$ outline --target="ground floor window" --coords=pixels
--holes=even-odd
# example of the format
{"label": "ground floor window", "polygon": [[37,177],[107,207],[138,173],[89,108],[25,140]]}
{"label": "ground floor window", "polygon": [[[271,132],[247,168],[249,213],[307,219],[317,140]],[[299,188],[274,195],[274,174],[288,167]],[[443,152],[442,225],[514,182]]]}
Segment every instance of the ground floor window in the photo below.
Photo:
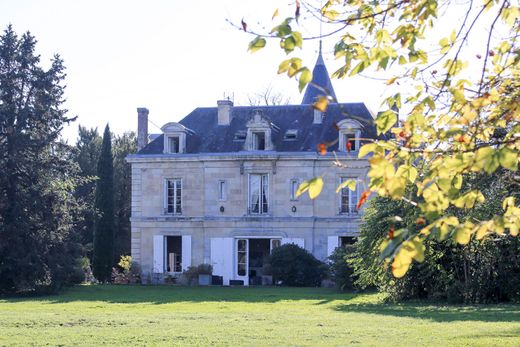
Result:
{"label": "ground floor window", "polygon": [[357,237],[349,236],[342,236],[344,237],[340,237],[339,244],[341,247],[345,247],[351,245],[352,245],[357,241]]}
{"label": "ground floor window", "polygon": [[182,236],[166,236],[166,245],[165,249],[166,253],[166,271],[171,273],[176,272],[182,272]]}

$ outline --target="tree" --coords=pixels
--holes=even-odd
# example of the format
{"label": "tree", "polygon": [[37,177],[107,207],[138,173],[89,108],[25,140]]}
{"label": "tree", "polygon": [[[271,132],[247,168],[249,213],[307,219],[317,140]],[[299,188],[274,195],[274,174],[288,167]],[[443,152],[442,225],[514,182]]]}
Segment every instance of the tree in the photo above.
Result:
{"label": "tree", "polygon": [[270,85],[263,90],[252,95],[247,94],[248,102],[249,106],[260,106],[264,105],[267,106],[284,105],[288,105],[290,102],[290,97],[286,97],[281,93],[273,90],[272,86]]}
{"label": "tree", "polygon": [[131,238],[131,227],[130,223],[131,209],[131,166],[125,159],[127,155],[137,152],[137,140],[134,132],[127,132],[120,136],[116,136],[114,140],[113,156],[114,162],[114,203],[115,209],[114,213],[115,223],[115,233],[114,252],[115,262],[118,262],[121,256],[130,254]]}
{"label": "tree", "polygon": [[64,87],[62,83],[65,75],[63,62],[57,54],[51,61],[50,67],[46,70],[39,66],[40,58],[35,53],[36,40],[29,32],[19,37],[9,25],[0,38],[0,262],[0,294],[44,290],[55,290],[74,281],[81,249],[75,239],[74,228],[80,216],[79,208],[72,194],[78,182],[77,169],[71,160],[71,148],[59,140],[62,127],[75,119],[67,117],[67,110],[63,108]]}
{"label": "tree", "polygon": [[95,191],[97,170],[96,169],[100,153],[102,140],[96,128],[88,129],[80,125],[78,126],[78,140],[76,144],[76,150],[74,156],[74,161],[78,164],[83,182],[76,189],[75,195],[77,199],[83,203],[85,207],[82,222],[78,224],[78,229],[81,234],[81,240],[86,249],[88,257],[92,260],[93,237],[93,233],[96,215],[94,206],[95,198]]}
{"label": "tree", "polygon": [[103,136],[101,151],[97,166],[97,173],[98,179],[96,184],[95,203],[95,207],[99,214],[95,222],[94,237],[93,262],[93,273],[98,281],[105,282],[110,280],[112,266],[115,264],[114,259],[114,205],[113,182],[113,164],[111,140],[111,134],[107,123]]}
{"label": "tree", "polygon": [[[304,38],[299,30],[292,29],[303,26],[302,7],[325,24],[335,26],[321,36],[338,35],[333,54],[344,64],[332,75],[341,79],[370,71],[389,76],[386,81],[390,92],[384,103],[386,107],[375,119],[378,134],[388,134],[387,139],[371,141],[359,150],[359,157],[370,155],[370,184],[361,197],[360,206],[372,192],[396,200],[402,200],[420,209],[419,221],[424,222],[421,228],[406,224],[398,230],[401,237],[395,239],[390,232],[382,251],[384,258],[391,263],[394,276],[403,277],[413,261],[422,261],[427,240],[441,242],[449,238],[466,245],[473,238],[480,240],[492,234],[517,236],[520,228],[520,208],[512,195],[504,197],[500,210],[488,218],[462,221],[454,211],[459,208],[464,214],[484,202],[485,198],[478,186],[469,191],[461,190],[466,174],[480,172],[490,175],[500,167],[516,172],[518,168],[520,141],[520,54],[518,38],[520,30],[520,8],[508,0],[488,0],[478,4],[471,0],[462,5],[436,0],[395,0],[367,2],[358,0],[329,0],[321,7],[297,0],[293,15],[283,20],[268,33],[260,33],[243,21],[240,28],[257,36],[249,43],[249,51],[254,52],[264,47],[268,38],[279,40],[281,48],[289,55],[303,46]],[[300,92],[312,80],[312,74],[297,56],[281,62],[277,71],[298,79]],[[302,184],[310,192],[319,192],[323,183],[320,177]],[[313,107],[324,111],[333,98],[324,96]],[[453,26],[446,37],[442,37],[431,47],[432,40],[438,32],[444,32],[447,25]],[[460,23],[456,20],[440,24],[439,18],[456,18],[463,13]],[[399,122],[395,107],[405,110],[405,118]],[[405,194],[408,183],[415,186],[411,194]]]}

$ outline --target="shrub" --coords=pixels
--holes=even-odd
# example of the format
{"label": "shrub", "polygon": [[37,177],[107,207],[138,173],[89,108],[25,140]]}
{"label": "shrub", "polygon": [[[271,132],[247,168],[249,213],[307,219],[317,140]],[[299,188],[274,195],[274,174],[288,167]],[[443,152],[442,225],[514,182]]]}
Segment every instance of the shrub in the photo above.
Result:
{"label": "shrub", "polygon": [[270,261],[274,283],[280,283],[289,286],[320,286],[322,279],[326,276],[327,270],[327,266],[318,260],[309,252],[293,244],[288,244],[275,248],[272,253]]}
{"label": "shrub", "polygon": [[213,271],[212,265],[208,264],[201,264],[197,266],[189,266],[182,274],[182,278],[181,283],[185,285],[196,285],[198,284],[199,274],[201,274],[212,275],[212,271]]}
{"label": "shrub", "polygon": [[138,283],[140,280],[140,267],[138,263],[132,261],[132,257],[122,255],[118,263],[118,267],[113,267],[111,277],[113,283],[118,284]]}
{"label": "shrub", "polygon": [[348,246],[336,248],[329,258],[330,272],[331,278],[335,283],[341,290],[350,290],[354,288],[354,281],[353,274],[354,270],[352,265],[348,262],[354,250],[354,246],[348,244]]}

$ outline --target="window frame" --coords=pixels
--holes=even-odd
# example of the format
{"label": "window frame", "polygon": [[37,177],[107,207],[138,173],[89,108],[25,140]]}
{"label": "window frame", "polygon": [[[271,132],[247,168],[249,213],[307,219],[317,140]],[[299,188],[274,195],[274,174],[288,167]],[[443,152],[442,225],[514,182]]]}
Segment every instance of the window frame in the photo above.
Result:
{"label": "window frame", "polygon": [[[349,190],[351,189],[347,187],[342,188],[339,193],[339,214],[344,215],[348,215],[357,214],[359,211],[355,208],[359,199],[359,193],[360,185],[359,183],[360,181],[358,177],[344,176],[340,176],[338,185],[342,183],[347,180],[356,180],[356,191]],[[348,191],[348,202],[346,211],[343,208],[343,195],[345,191]]]}
{"label": "window frame", "polygon": [[[257,131],[252,131],[252,149],[255,150],[261,151],[265,151],[267,147],[266,140],[267,136],[266,131],[261,131],[255,130]],[[263,148],[259,148],[260,143],[259,140],[260,136],[264,137],[263,138]]]}
{"label": "window frame", "polygon": [[[290,201],[298,201],[299,199],[296,195],[299,185],[300,184],[299,179],[295,178],[291,178],[289,183],[290,193]],[[293,185],[294,183],[295,185],[295,186]]]}
{"label": "window frame", "polygon": [[[171,215],[182,215],[183,211],[183,178],[166,178],[164,181],[164,214]],[[173,194],[173,198],[172,196],[174,202],[173,206],[173,210],[171,213],[169,210],[169,205],[168,201],[169,195],[169,188],[168,184],[172,181],[174,182]],[[177,198],[177,190],[180,189],[180,201],[178,205],[176,204]],[[180,183],[180,188],[177,187],[178,183]]]}
{"label": "window frame", "polygon": [[218,180],[217,187],[217,195],[218,201],[226,201],[227,199],[227,185],[226,180]]}
{"label": "window frame", "polygon": [[[269,214],[270,210],[270,205],[269,196],[270,198],[269,189],[269,173],[248,173],[248,183],[247,210],[249,215],[265,215]],[[252,188],[252,176],[260,176],[259,191],[259,198],[258,205],[259,203],[259,208],[258,212],[253,212],[252,195],[251,196],[252,191],[251,186]],[[267,208],[264,212],[263,202],[261,201],[262,193],[264,193],[266,202],[265,203]],[[265,179],[266,182],[264,182],[264,177]]]}

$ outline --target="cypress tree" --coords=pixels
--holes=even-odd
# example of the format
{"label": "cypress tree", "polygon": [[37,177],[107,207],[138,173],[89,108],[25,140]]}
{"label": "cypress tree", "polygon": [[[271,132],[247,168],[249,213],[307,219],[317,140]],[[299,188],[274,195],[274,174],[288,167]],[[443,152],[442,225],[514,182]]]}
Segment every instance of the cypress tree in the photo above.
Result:
{"label": "cypress tree", "polygon": [[97,280],[104,282],[110,281],[111,269],[113,265],[114,237],[114,211],[113,178],[113,161],[111,143],[111,136],[108,123],[104,132],[100,154],[97,167],[97,174],[98,180],[96,184],[95,205],[98,215],[95,225],[94,236],[93,263],[93,273]]}

